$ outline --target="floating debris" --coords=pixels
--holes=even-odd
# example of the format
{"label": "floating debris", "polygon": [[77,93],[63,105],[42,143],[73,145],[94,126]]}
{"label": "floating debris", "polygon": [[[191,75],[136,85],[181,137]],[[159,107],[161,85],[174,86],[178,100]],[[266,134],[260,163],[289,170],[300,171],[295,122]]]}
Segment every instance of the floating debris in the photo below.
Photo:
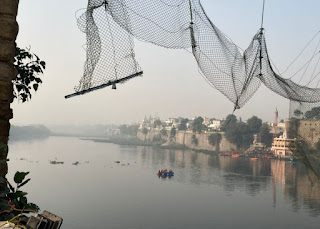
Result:
{"label": "floating debris", "polygon": [[81,164],[77,161],[71,164],[76,166],[79,164]]}
{"label": "floating debris", "polygon": [[53,165],[60,164],[64,164],[64,162],[62,161],[50,161],[50,164],[55,164]]}

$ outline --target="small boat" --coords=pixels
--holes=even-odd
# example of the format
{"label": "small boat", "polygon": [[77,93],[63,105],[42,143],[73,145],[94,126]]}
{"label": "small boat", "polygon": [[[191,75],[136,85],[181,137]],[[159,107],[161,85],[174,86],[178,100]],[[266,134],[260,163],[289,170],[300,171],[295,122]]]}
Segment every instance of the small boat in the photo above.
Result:
{"label": "small boat", "polygon": [[163,170],[159,170],[157,173],[158,176],[166,177],[167,176],[171,176],[169,177],[174,176],[174,172],[171,170],[168,171],[167,169]]}
{"label": "small boat", "polygon": [[238,158],[242,155],[239,153],[233,153],[232,156],[232,158]]}
{"label": "small boat", "polygon": [[250,158],[251,161],[256,161],[260,159],[256,157],[255,157],[254,158]]}
{"label": "small boat", "polygon": [[225,152],[223,153],[219,153],[219,156],[229,156],[233,155],[229,152]]}

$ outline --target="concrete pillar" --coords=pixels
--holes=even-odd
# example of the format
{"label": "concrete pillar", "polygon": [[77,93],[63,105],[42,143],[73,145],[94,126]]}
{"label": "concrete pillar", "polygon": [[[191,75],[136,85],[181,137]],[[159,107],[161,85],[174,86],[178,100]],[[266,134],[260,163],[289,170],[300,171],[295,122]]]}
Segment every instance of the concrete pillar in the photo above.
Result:
{"label": "concrete pillar", "polygon": [[[16,19],[18,8],[19,0],[0,0],[0,143],[7,146],[9,136],[10,124],[9,120],[13,117],[12,109],[9,107],[13,100],[13,89],[12,80],[16,77],[17,73],[13,65],[15,50],[15,43],[16,37],[18,33],[18,25]],[[7,171],[7,165],[3,163],[0,163],[0,176],[6,175]],[[0,160],[7,158],[8,150],[8,146],[6,152],[0,156]]]}

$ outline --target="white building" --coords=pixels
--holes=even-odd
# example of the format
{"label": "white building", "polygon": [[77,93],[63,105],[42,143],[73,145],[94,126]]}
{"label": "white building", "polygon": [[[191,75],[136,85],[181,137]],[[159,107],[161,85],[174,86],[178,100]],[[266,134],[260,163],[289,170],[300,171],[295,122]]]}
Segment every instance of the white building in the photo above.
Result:
{"label": "white building", "polygon": [[291,139],[287,138],[287,133],[288,132],[284,131],[283,135],[277,138],[274,138],[272,145],[271,150],[274,154],[276,157],[283,158],[291,159],[293,158],[293,154],[292,150],[296,149],[295,148],[295,143],[296,139]]}
{"label": "white building", "polygon": [[208,127],[211,129],[216,130],[220,130],[221,127],[223,122],[222,120],[212,120],[212,122]]}

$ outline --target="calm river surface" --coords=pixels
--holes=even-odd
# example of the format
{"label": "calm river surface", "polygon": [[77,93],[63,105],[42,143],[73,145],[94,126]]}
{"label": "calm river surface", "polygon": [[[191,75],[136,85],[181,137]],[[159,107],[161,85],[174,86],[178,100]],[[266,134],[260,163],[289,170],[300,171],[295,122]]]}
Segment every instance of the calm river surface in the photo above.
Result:
{"label": "calm river surface", "polygon": [[[63,229],[89,228],[132,229],[168,229],[251,228],[320,228],[320,185],[311,186],[308,177],[303,166],[298,163],[270,160],[250,161],[248,160],[214,156],[190,151],[157,149],[149,147],[120,146],[107,143],[99,143],[67,137],[51,137],[45,140],[10,142],[9,165],[8,179],[11,180],[15,171],[30,171],[31,181],[22,189],[28,192],[29,200],[38,204],[42,210],[48,210],[64,218]],[[176,175],[170,179],[159,179],[155,173],[162,168],[172,169]],[[62,164],[51,164],[50,161],[65,162]],[[120,161],[119,165],[114,161]]]}

